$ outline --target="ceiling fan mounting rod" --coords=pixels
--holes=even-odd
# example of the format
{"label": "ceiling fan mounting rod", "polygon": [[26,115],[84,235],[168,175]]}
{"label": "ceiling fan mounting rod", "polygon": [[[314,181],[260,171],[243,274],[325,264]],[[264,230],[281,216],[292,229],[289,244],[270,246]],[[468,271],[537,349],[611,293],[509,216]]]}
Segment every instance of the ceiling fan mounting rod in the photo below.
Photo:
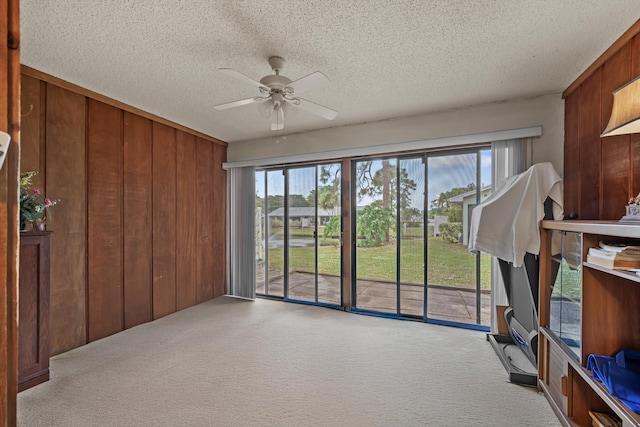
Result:
{"label": "ceiling fan mounting rod", "polygon": [[273,70],[276,74],[277,75],[279,75],[280,71],[284,68],[285,60],[281,57],[277,56],[273,56],[268,59],[269,64]]}

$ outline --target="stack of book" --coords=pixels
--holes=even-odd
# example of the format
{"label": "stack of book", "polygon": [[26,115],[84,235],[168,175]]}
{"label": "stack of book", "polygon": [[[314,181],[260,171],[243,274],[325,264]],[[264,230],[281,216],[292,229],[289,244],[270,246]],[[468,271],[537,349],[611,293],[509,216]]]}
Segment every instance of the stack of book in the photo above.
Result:
{"label": "stack of book", "polygon": [[640,270],[640,245],[631,245],[626,243],[614,242],[605,242],[601,241],[598,247],[590,248],[587,257],[587,262],[608,268],[620,270]]}

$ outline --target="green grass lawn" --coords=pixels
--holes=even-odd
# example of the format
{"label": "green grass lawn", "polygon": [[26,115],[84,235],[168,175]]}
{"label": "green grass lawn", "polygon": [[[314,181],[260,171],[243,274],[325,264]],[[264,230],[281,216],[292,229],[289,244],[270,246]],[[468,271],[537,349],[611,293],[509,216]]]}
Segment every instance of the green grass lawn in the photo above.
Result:
{"label": "green grass lawn", "polygon": [[[428,246],[429,284],[437,284],[470,288],[475,288],[475,256],[463,245],[444,242],[440,237],[430,237]],[[357,277],[396,281],[396,244],[392,243],[384,246],[367,248],[357,247]],[[408,239],[401,242],[401,282],[423,283],[423,239]],[[318,251],[318,272],[326,274],[340,275],[340,249],[337,239],[321,239]],[[289,252],[289,269],[301,271],[314,271],[314,247],[303,247],[301,248],[291,248]],[[484,254],[481,258],[481,289],[490,289],[490,256]],[[284,249],[269,249],[269,263],[271,269],[282,269]]]}

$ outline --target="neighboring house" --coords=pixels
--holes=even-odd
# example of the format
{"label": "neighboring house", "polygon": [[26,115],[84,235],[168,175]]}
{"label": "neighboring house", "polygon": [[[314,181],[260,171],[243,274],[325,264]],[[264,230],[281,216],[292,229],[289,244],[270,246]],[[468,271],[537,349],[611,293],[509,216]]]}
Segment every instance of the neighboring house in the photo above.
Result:
{"label": "neighboring house", "polygon": [[436,215],[433,219],[429,221],[429,225],[433,225],[434,229],[434,236],[438,236],[440,235],[440,231],[439,229],[440,225],[448,222],[448,220],[447,216],[443,215]]}
{"label": "neighboring house", "polygon": [[[310,227],[314,225],[314,219],[316,216],[316,207],[289,207],[289,220],[300,220],[300,227]],[[339,215],[331,211],[321,208],[317,208],[318,225],[323,226],[334,216]],[[268,215],[270,219],[279,219],[284,221],[284,208],[281,207],[269,213]]]}
{"label": "neighboring house", "polygon": [[[469,230],[471,217],[471,213],[476,204],[477,191],[474,188],[474,190],[458,195],[448,199],[448,202],[453,203],[458,203],[462,204],[462,244],[467,245],[468,241]],[[486,186],[482,188],[480,196],[480,202],[484,201],[491,193],[491,186]]]}

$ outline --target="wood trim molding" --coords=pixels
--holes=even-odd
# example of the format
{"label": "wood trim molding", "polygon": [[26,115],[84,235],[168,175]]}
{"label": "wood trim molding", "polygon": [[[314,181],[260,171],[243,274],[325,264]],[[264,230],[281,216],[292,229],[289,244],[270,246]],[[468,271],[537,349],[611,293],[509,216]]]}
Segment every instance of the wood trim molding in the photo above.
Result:
{"label": "wood trim molding", "polygon": [[87,97],[104,103],[109,105],[132,113],[151,120],[155,122],[160,123],[196,136],[217,144],[227,147],[228,143],[213,137],[197,131],[129,105],[100,94],[61,79],[50,75],[22,64],[21,71],[24,74],[58,86]]}
{"label": "wood trim molding", "polygon": [[16,403],[17,398],[18,344],[18,258],[19,251],[18,209],[20,130],[20,49],[19,0],[10,0],[2,3],[0,7],[0,32],[7,35],[7,44],[0,47],[0,60],[4,69],[0,74],[0,129],[9,133],[12,141],[0,175],[0,237],[0,252],[4,253],[3,261],[0,265],[0,331],[4,331],[0,336],[0,426],[15,426],[17,418]]}
{"label": "wood trim molding", "polygon": [[562,93],[563,99],[567,97],[583,83],[598,69],[632,39],[637,35],[640,34],[640,18],[624,33],[592,64]]}

